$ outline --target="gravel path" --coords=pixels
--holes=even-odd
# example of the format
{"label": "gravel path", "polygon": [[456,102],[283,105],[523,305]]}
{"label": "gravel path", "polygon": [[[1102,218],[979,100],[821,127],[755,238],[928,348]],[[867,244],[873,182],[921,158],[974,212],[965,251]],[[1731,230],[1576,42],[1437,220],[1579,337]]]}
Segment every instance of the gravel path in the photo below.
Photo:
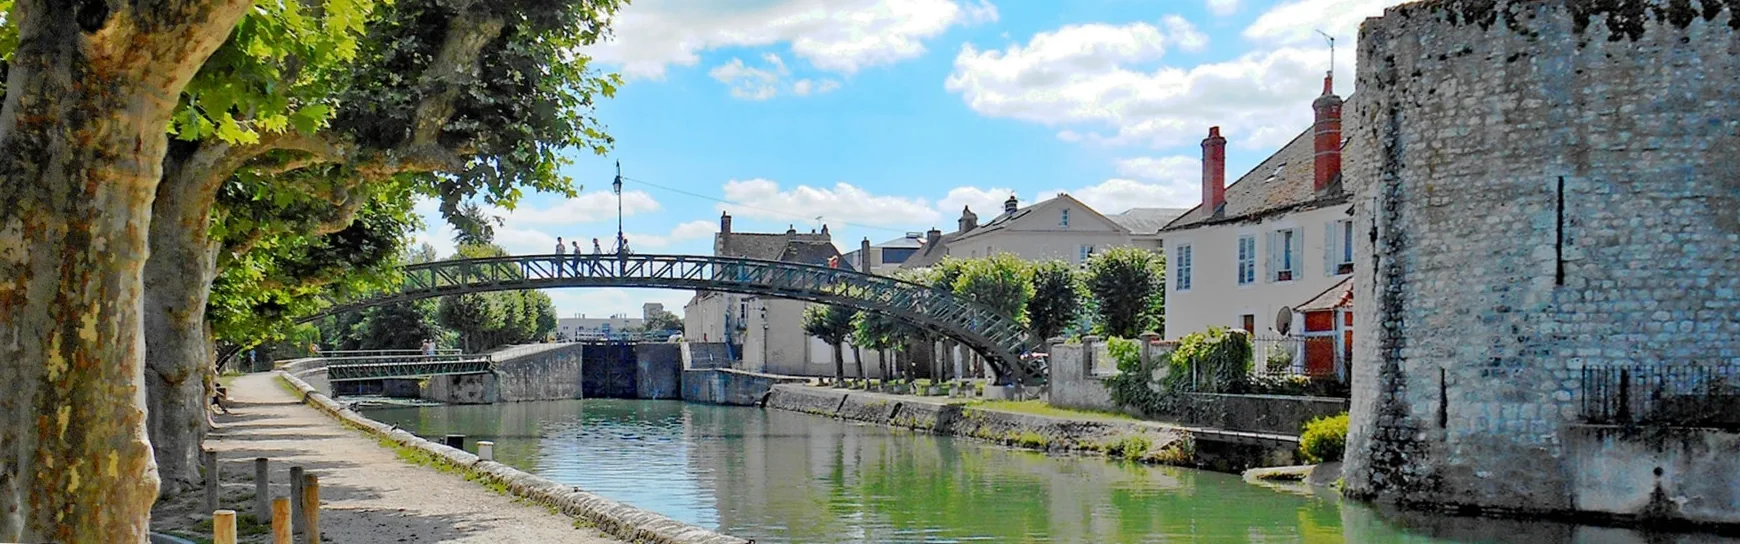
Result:
{"label": "gravel path", "polygon": [[[253,458],[270,458],[273,496],[288,496],[288,469],[297,464],[319,477],[323,504],[320,523],[325,541],[361,544],[410,542],[493,543],[621,543],[593,528],[576,528],[573,519],[536,505],[518,503],[459,476],[400,460],[394,451],[299,402],[267,372],[239,377],[229,387],[233,415],[216,415],[217,427],[205,444],[218,452],[224,484],[223,506],[247,513],[253,492]],[[202,492],[196,491],[154,510],[154,526],[194,519],[194,508],[201,508]]]}

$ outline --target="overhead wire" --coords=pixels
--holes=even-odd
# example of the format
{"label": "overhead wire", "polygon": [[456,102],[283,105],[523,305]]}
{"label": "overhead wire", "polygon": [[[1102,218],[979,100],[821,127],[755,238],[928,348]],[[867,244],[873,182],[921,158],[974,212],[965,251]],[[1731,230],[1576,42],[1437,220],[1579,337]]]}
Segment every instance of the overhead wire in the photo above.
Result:
{"label": "overhead wire", "polygon": [[[725,199],[697,193],[627,176],[622,176],[621,179],[643,185],[675,193],[726,204],[733,206],[762,212],[800,221],[808,221],[817,217],[804,217],[799,214],[732,201]],[[840,221],[835,224],[843,226],[905,234],[911,231],[875,225],[869,225]]]}

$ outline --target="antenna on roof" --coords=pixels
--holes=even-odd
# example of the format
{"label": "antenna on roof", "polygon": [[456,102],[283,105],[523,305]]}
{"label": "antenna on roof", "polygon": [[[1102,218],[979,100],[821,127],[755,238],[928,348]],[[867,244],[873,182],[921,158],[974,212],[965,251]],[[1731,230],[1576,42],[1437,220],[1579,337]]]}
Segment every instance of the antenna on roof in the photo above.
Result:
{"label": "antenna on roof", "polygon": [[1329,70],[1332,75],[1334,71],[1334,63],[1335,59],[1334,55],[1335,45],[1335,38],[1332,36],[1321,30],[1314,30],[1319,34],[1326,38],[1328,42],[1330,50],[1330,57]]}

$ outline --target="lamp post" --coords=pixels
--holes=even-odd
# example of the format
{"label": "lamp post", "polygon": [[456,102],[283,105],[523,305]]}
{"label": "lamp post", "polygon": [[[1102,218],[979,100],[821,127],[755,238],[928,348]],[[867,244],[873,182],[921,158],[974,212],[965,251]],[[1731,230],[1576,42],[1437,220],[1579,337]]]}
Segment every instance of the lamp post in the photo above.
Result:
{"label": "lamp post", "polygon": [[616,243],[619,259],[624,250],[624,242],[622,204],[622,179],[620,167],[620,161],[616,161],[616,165],[617,173],[612,184],[614,194],[615,193],[618,206],[618,233]]}

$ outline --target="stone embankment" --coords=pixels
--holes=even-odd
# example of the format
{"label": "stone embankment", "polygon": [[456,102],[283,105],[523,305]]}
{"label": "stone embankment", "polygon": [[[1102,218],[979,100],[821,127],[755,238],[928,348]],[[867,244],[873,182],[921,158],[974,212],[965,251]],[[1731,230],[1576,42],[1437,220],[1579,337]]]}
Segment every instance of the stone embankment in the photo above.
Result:
{"label": "stone embankment", "polygon": [[502,487],[510,494],[547,506],[596,526],[606,533],[629,541],[665,544],[745,544],[746,539],[729,536],[679,522],[663,515],[643,510],[527,473],[497,462],[483,460],[473,454],[426,440],[408,432],[367,418],[341,405],[290,373],[279,372],[279,376],[295,388],[304,402],[348,425],[378,437],[425,454],[436,462],[460,471],[489,485]]}
{"label": "stone embankment", "polygon": [[1175,464],[1193,464],[1196,460],[1196,440],[1184,429],[1146,422],[1111,419],[1075,419],[1000,411],[924,398],[822,388],[803,385],[775,384],[766,402],[766,407],[957,436],[995,441],[1013,446],[1052,451],[1088,452],[1148,462]]}

